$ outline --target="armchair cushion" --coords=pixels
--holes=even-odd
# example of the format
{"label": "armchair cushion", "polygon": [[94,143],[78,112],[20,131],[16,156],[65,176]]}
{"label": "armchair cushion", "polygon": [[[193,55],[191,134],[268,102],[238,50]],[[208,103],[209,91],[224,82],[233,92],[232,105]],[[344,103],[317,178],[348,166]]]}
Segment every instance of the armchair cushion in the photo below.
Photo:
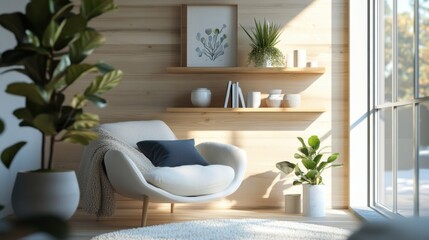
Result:
{"label": "armchair cushion", "polygon": [[155,166],[160,167],[175,167],[185,165],[200,165],[204,166],[208,165],[208,163],[195,147],[194,139],[189,139],[185,140],[151,140],[141,141],[136,144],[140,150]]}
{"label": "armchair cushion", "polygon": [[148,173],[144,174],[146,180],[153,185],[173,194],[181,196],[195,196],[206,195],[220,192],[227,188],[230,185],[234,178],[234,171],[231,167],[223,165],[210,165],[206,166],[196,165],[183,165],[185,166],[173,167],[159,167],[152,170]]}

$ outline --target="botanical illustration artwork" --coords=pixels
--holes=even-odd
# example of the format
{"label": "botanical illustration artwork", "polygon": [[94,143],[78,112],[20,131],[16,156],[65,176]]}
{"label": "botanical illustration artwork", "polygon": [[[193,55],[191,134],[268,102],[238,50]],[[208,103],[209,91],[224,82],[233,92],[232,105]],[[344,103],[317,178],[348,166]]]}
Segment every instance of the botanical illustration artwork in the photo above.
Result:
{"label": "botanical illustration artwork", "polygon": [[202,57],[211,61],[215,61],[225,54],[225,52],[229,45],[227,40],[227,34],[222,31],[228,26],[225,24],[223,24],[221,29],[217,28],[213,29],[214,28],[206,28],[202,35],[199,31],[196,35],[196,38],[199,43],[201,43],[201,46],[197,47],[195,50],[197,54],[200,59]]}
{"label": "botanical illustration artwork", "polygon": [[181,25],[182,39],[181,46],[184,51],[182,53],[181,65],[188,67],[233,67],[237,66],[237,5],[182,5],[182,19]]}

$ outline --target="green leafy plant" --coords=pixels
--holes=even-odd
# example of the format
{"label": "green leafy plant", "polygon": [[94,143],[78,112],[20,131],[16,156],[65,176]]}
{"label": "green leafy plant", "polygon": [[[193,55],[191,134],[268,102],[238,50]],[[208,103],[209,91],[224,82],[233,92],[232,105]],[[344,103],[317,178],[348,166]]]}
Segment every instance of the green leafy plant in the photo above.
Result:
{"label": "green leafy plant", "polygon": [[281,32],[280,27],[281,26],[273,23],[270,23],[264,19],[263,23],[254,19],[255,24],[255,28],[250,31],[252,32],[247,31],[242,25],[240,25],[250,39],[251,41],[250,45],[252,49],[248,56],[248,63],[254,62],[255,66],[259,67],[263,65],[266,60],[271,61],[273,66],[284,66],[284,62],[285,58],[283,54],[279,49],[274,46],[279,43],[279,39]]}
{"label": "green leafy plant", "polygon": [[[81,0],[80,8],[75,6],[70,0],[32,0],[27,4],[25,13],[17,12],[0,15],[0,25],[14,34],[17,43],[15,47],[3,52],[0,59],[0,67],[10,67],[3,73],[12,71],[20,73],[28,77],[32,82],[15,82],[8,85],[6,89],[6,93],[25,97],[25,106],[16,110],[12,113],[20,120],[20,125],[34,128],[42,132],[41,157],[41,170],[52,169],[52,160],[55,143],[61,141],[74,143],[87,144],[99,136],[91,129],[99,124],[99,117],[95,114],[84,112],[84,107],[89,101],[100,107],[106,106],[106,100],[100,96],[115,87],[119,83],[122,76],[122,72],[101,61],[93,63],[82,63],[94,50],[104,44],[105,38],[88,24],[91,20],[100,15],[116,8],[112,0]],[[66,90],[75,83],[82,80],[84,75],[90,82],[84,91],[76,93],[66,104]],[[78,9],[78,14],[72,11]],[[44,146],[49,145],[48,151]]]}
{"label": "green leafy plant", "polygon": [[[323,184],[322,174],[325,169],[332,167],[338,167],[343,165],[341,164],[334,164],[333,162],[337,160],[339,153],[333,153],[328,157],[326,161],[322,161],[323,156],[327,152],[322,152],[326,147],[319,149],[320,145],[320,140],[315,134],[307,140],[308,146],[300,136],[298,139],[301,142],[302,146],[298,148],[298,153],[294,153],[294,158],[301,160],[300,165],[299,163],[295,164],[288,161],[277,162],[276,166],[277,168],[287,174],[294,172],[298,180],[293,181],[293,185],[297,185],[305,183],[315,185]],[[303,171],[304,167],[307,171]]]}
{"label": "green leafy plant", "polygon": [[[19,151],[26,143],[27,142],[21,141],[19,142],[14,144],[4,149],[0,156],[2,162],[6,168],[9,168],[15,156]],[[0,119],[0,135],[4,132],[5,126],[5,125],[2,119]],[[0,206],[0,211],[2,208],[2,206]]]}

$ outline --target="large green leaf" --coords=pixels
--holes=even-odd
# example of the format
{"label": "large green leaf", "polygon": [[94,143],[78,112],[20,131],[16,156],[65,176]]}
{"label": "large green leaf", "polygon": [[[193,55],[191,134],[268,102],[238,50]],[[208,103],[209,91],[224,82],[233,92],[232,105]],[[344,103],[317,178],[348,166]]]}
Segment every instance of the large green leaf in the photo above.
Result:
{"label": "large green leaf", "polygon": [[102,61],[101,61],[96,64],[95,64],[100,72],[103,74],[105,74],[114,70],[115,70],[114,67]]}
{"label": "large green leaf", "polygon": [[322,162],[318,165],[317,169],[318,171],[322,171],[328,164],[328,162]]}
{"label": "large green leaf", "polygon": [[44,33],[42,43],[45,47],[49,48],[53,48],[63,29],[65,25],[67,20],[62,21],[60,25],[58,25],[56,21],[53,19],[49,24]]}
{"label": "large green leaf", "polygon": [[[54,80],[55,79],[57,79],[57,81],[65,74],[65,70],[72,64],[68,55],[63,55],[65,56],[62,56],[53,73]],[[55,84],[54,82],[50,82],[49,84],[49,88],[54,88]],[[55,89],[57,89],[56,87]]]}
{"label": "large green leaf", "polygon": [[306,156],[310,155],[309,154],[309,152],[307,148],[305,147],[300,147],[299,146],[298,151],[302,153]]}
{"label": "large green leaf", "polygon": [[14,158],[19,151],[26,143],[27,142],[22,141],[8,147],[4,150],[3,151],[1,155],[1,159],[6,168],[9,168]]}
{"label": "large green leaf", "polygon": [[85,145],[89,144],[89,142],[94,140],[98,138],[98,134],[96,132],[89,130],[69,130],[71,131],[66,131],[66,132],[61,139],[63,141],[73,143],[79,143],[83,145]]}
{"label": "large green leaf", "polygon": [[308,169],[313,169],[315,168],[317,164],[313,161],[309,159],[305,158],[303,158],[302,161],[303,165]]}
{"label": "large green leaf", "polygon": [[93,128],[99,125],[99,119],[98,115],[89,113],[82,113],[77,115],[76,115],[74,123],[69,128],[68,126],[68,130],[81,130]]}
{"label": "large green leaf", "polygon": [[18,65],[22,65],[26,59],[34,55],[36,53],[23,50],[18,50],[14,49],[12,50],[8,50],[3,52],[0,59],[0,67],[6,67]]}
{"label": "large green leaf", "polygon": [[97,69],[98,68],[94,65],[90,64],[76,64],[69,66],[66,70],[65,77],[65,81],[67,85],[70,85],[75,81],[84,75],[92,71],[96,71]]}
{"label": "large green leaf", "polygon": [[85,95],[103,94],[114,87],[118,85],[122,77],[122,71],[120,70],[115,70],[105,74],[97,77],[90,85],[85,91]]}
{"label": "large green leaf", "polygon": [[71,102],[71,106],[76,109],[79,109],[84,107],[87,101],[84,95],[80,94],[76,94],[73,98]]}
{"label": "large green leaf", "polygon": [[54,0],[31,0],[26,7],[26,15],[31,25],[31,29],[41,40],[46,28],[50,22],[55,10],[54,7]]}
{"label": "large green leaf", "polygon": [[71,62],[76,64],[81,62],[88,56],[92,53],[94,49],[103,45],[105,41],[105,39],[101,34],[94,30],[88,29],[83,32],[79,34],[79,36],[75,41],[71,43],[70,48],[70,56]]}
{"label": "large green leaf", "polygon": [[34,118],[31,112],[28,108],[17,108],[13,113],[17,118],[29,123],[32,123],[34,119]]}
{"label": "large green leaf", "polygon": [[36,47],[35,45],[31,44],[20,44],[15,48],[15,52],[17,50],[27,51],[29,53],[27,54],[35,53],[48,56],[49,54],[50,56],[50,52],[45,49],[40,47]]}
{"label": "large green leaf", "polygon": [[42,132],[46,134],[47,135],[54,135],[57,133],[56,128],[56,120],[57,118],[55,113],[49,114],[45,113],[47,114],[41,114],[36,116],[33,121],[33,125]]}
{"label": "large green leaf", "polygon": [[339,153],[333,153],[332,155],[328,157],[327,162],[330,163],[334,162],[338,157],[339,155]]}
{"label": "large green leaf", "polygon": [[316,150],[318,149],[320,145],[320,141],[318,137],[315,135],[311,136],[308,140],[308,143],[312,148],[314,151],[318,151]]}
{"label": "large green leaf", "polygon": [[20,82],[16,82],[18,83],[12,83],[7,86],[6,92],[10,93],[11,94],[25,97],[29,99],[29,100],[41,105],[48,103],[49,99],[49,94],[38,86],[34,84],[30,83]]}
{"label": "large green leaf", "polygon": [[316,170],[311,170],[307,172],[306,177],[310,179],[315,179],[318,174],[318,171]]}
{"label": "large green leaf", "polygon": [[15,37],[17,42],[20,43],[23,41],[25,35],[26,23],[24,14],[19,12],[14,12],[16,13],[12,13],[4,14],[0,15],[0,25],[14,34]]}
{"label": "large green leaf", "polygon": [[303,139],[304,138],[298,137],[297,138],[301,143],[303,148],[307,148],[307,147]]}
{"label": "large green leaf", "polygon": [[81,2],[81,6],[80,11],[83,17],[84,17],[88,20],[89,20],[102,14],[117,8],[113,1],[114,0],[82,0]]}
{"label": "large green leaf", "polygon": [[287,161],[282,161],[284,162],[280,162],[276,163],[276,167],[280,170],[286,174],[292,173],[294,170],[295,166],[296,165]]}
{"label": "large green leaf", "polygon": [[317,164],[318,164],[323,156],[323,154],[320,154],[316,155],[316,157],[312,160]]}
{"label": "large green leaf", "polygon": [[55,45],[55,50],[59,50],[62,49],[68,45],[76,36],[79,32],[83,32],[86,28],[87,24],[87,20],[80,15],[72,15],[74,16],[69,17],[66,22],[59,37],[58,37],[57,41]]}
{"label": "large green leaf", "polygon": [[38,85],[45,85],[48,80],[47,81],[46,75],[47,63],[48,61],[46,56],[42,55],[34,55],[31,57],[27,58],[24,64],[24,66],[26,74],[32,81]]}
{"label": "large green leaf", "polygon": [[101,108],[103,108],[107,106],[107,101],[105,99],[98,96],[94,94],[93,95],[89,95],[85,96],[85,98],[94,104],[98,107]]}

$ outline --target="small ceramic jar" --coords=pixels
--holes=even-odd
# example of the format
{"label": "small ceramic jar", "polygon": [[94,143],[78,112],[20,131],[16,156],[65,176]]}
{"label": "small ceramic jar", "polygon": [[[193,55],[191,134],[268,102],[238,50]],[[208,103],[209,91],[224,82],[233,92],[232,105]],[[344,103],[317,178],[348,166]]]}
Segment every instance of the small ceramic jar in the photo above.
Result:
{"label": "small ceramic jar", "polygon": [[269,95],[266,100],[266,103],[268,107],[279,107],[281,106],[282,98],[283,100],[282,94],[282,90],[280,89],[274,89],[269,91]]}
{"label": "small ceramic jar", "polygon": [[209,107],[211,102],[211,92],[209,89],[205,88],[196,88],[198,89],[194,89],[191,93],[191,101],[193,106],[198,107]]}
{"label": "small ceramic jar", "polygon": [[285,102],[285,106],[288,107],[294,108],[299,107],[301,102],[301,98],[300,94],[286,94],[284,97]]}

